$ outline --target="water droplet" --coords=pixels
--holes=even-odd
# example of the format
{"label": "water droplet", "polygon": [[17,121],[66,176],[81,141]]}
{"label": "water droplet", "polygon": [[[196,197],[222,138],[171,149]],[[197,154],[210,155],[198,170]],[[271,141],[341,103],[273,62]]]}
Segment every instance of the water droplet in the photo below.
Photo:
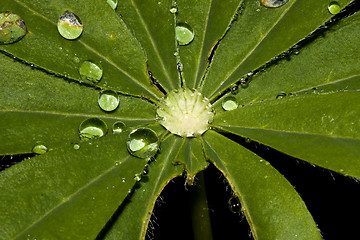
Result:
{"label": "water droplet", "polygon": [[32,149],[32,152],[38,154],[43,154],[47,152],[48,150],[48,149],[45,145],[41,143],[37,143]]}
{"label": "water droplet", "polygon": [[233,213],[237,214],[241,212],[241,205],[238,197],[234,196],[232,196],[229,200],[228,202],[229,210]]}
{"label": "water droplet", "polygon": [[143,171],[143,174],[141,175],[146,176],[149,172],[148,167],[147,169],[146,167]]}
{"label": "water droplet", "polygon": [[109,90],[107,90],[99,94],[98,103],[101,109],[105,111],[114,111],[119,105],[119,97],[117,93],[113,91]]}
{"label": "water droplet", "polygon": [[88,80],[94,83],[96,83],[100,81],[102,77],[103,73],[103,70],[96,64],[90,61],[84,61],[81,65],[79,69],[79,71],[80,75],[83,80]]}
{"label": "water droplet", "polygon": [[248,137],[246,138],[245,139],[246,144],[247,143],[251,143],[253,141]]}
{"label": "water droplet", "polygon": [[75,150],[79,150],[80,149],[80,145],[78,144],[74,144],[73,147]]}
{"label": "water droplet", "polygon": [[170,9],[170,13],[174,14],[177,13],[178,10],[177,7],[173,7]]}
{"label": "water droplet", "polygon": [[126,179],[124,178],[122,178],[122,182],[125,183],[126,181]]}
{"label": "water droplet", "polygon": [[126,126],[125,123],[121,122],[122,121],[118,121],[114,123],[112,129],[113,133],[116,134],[123,133],[121,132],[125,131]]}
{"label": "water droplet", "polygon": [[73,57],[73,62],[77,64],[80,63],[80,58],[76,56]]}
{"label": "water droplet", "polygon": [[241,88],[245,89],[248,88],[249,84],[250,81],[246,79],[242,79],[241,78],[240,83]]}
{"label": "water droplet", "polygon": [[79,131],[80,139],[84,141],[91,139],[98,138],[104,136],[107,132],[107,126],[105,122],[97,118],[90,118],[86,120],[85,120],[81,123],[79,127]]}
{"label": "water droplet", "polygon": [[288,0],[261,0],[261,5],[266,7],[273,8],[281,7],[282,6],[288,2]]}
{"label": "water droplet", "polygon": [[135,174],[134,178],[135,182],[136,180],[137,182],[141,180],[141,174]]}
{"label": "water droplet", "polygon": [[193,41],[195,35],[191,27],[188,25],[184,23],[181,23],[177,25],[175,29],[176,38],[180,46],[181,45],[187,45]]}
{"label": "water droplet", "polygon": [[111,7],[114,11],[117,7],[118,5],[118,0],[107,0],[107,2]]}
{"label": "water droplet", "polygon": [[225,111],[229,111],[234,110],[238,107],[238,103],[235,97],[231,96],[229,96],[225,98],[222,103],[222,106]]}
{"label": "water droplet", "polygon": [[73,13],[68,11],[65,11],[60,17],[57,24],[58,31],[62,37],[66,38],[64,39],[72,40],[76,39],[82,34],[83,30],[83,26],[81,21],[80,18]]}
{"label": "water droplet", "polygon": [[159,148],[159,140],[156,133],[152,130],[148,128],[140,128],[133,130],[129,135],[127,141],[127,147],[129,152],[134,156],[141,158],[147,158],[151,157],[155,155]]}
{"label": "water droplet", "polygon": [[9,12],[0,12],[0,45],[5,44],[9,44],[14,43],[20,40],[26,35],[27,31],[26,25],[19,15]]}
{"label": "water droplet", "polygon": [[328,7],[328,11],[332,14],[334,15],[338,14],[341,10],[341,8],[339,4],[340,3],[333,1],[335,2],[331,2]]}
{"label": "water droplet", "polygon": [[276,99],[281,99],[287,96],[287,94],[283,92],[279,94],[276,96]]}

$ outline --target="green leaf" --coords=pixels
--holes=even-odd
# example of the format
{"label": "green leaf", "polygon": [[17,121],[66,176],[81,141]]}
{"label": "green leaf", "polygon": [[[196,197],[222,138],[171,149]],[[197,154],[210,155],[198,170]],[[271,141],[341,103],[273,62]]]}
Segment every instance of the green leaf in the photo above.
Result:
{"label": "green leaf", "polygon": [[129,155],[126,149],[126,133],[103,138],[81,144],[80,149],[76,150],[70,145],[27,160],[7,169],[0,174],[0,201],[2,205],[0,212],[0,239],[94,239],[130,191],[135,183],[134,177],[136,173],[141,173],[147,161]]}
{"label": "green leaf", "polygon": [[[316,1],[308,0],[297,0],[289,1],[284,5],[278,8],[267,8],[259,5],[259,1],[250,1],[244,1],[242,12],[237,20],[232,24],[231,28],[226,36],[221,42],[217,50],[207,76],[201,88],[202,93],[208,97],[215,97],[221,91],[227,88],[246,74],[257,69],[278,55],[287,50],[299,41],[307,36],[315,29],[324,23],[332,17],[328,10],[329,0],[323,0]],[[347,0],[339,1],[340,6],[344,7],[351,1]]]}
{"label": "green leaf", "polygon": [[214,121],[214,124],[228,131],[260,142],[290,155],[331,170],[355,177],[360,178],[360,123],[358,119],[360,115],[360,109],[355,103],[360,102],[360,95],[358,91],[347,91],[324,94],[319,94],[303,95],[264,102],[260,104],[256,104],[250,105],[217,115]]}
{"label": "green leaf", "polygon": [[204,136],[205,150],[207,155],[219,170],[223,172],[234,192],[239,198],[244,212],[249,223],[254,239],[322,239],[314,221],[301,198],[287,180],[267,162],[257,156],[236,143],[219,134],[209,130]]}
{"label": "green leaf", "polygon": [[117,11],[121,16],[139,41],[144,49],[148,58],[148,66],[153,76],[162,86],[168,92],[179,87],[180,83],[179,74],[177,68],[177,62],[174,53],[176,52],[175,31],[175,22],[174,15],[169,12],[172,7],[172,1],[168,0],[149,0],[145,1],[141,0],[125,0],[123,1],[119,1],[119,5]]}
{"label": "green leaf", "polygon": [[144,176],[140,184],[139,188],[136,188],[129,201],[122,210],[120,215],[117,219],[105,238],[106,240],[117,239],[126,239],[130,240],[134,239],[145,239],[147,227],[157,198],[165,186],[174,178],[181,175],[183,170],[183,167],[179,165],[175,166],[174,160],[181,146],[181,138],[172,135],[162,142],[162,149],[156,157],[156,161],[149,165],[149,171],[148,175]]}
{"label": "green leaf", "polygon": [[0,128],[1,134],[0,139],[2,143],[0,147],[0,155],[11,154],[28,153],[37,142],[42,142],[49,148],[54,148],[66,142],[76,142],[80,141],[78,128],[83,120],[96,117],[103,120],[107,123],[110,135],[112,131],[112,126],[115,122],[120,121],[124,122],[127,127],[137,126],[155,121],[155,106],[141,99],[124,96],[120,95],[120,103],[118,108],[110,114],[102,110],[98,105],[98,99],[101,91],[87,86],[68,82],[63,79],[38,71],[34,70],[29,66],[13,61],[12,59],[1,54],[0,57],[0,73],[2,94],[0,96]]}
{"label": "green leaf", "polygon": [[211,51],[212,51],[216,44],[224,35],[240,4],[241,0],[230,0],[226,1],[218,0],[195,0],[184,0],[179,2],[178,3],[178,10],[176,19],[178,24],[188,24],[192,29],[195,35],[194,39],[190,44],[183,46],[179,46],[180,60],[183,66],[182,71],[182,75],[186,85],[189,88],[195,88],[201,80],[207,66]]}
{"label": "green leaf", "polygon": [[[84,0],[74,1],[69,0],[59,1],[46,1],[2,0],[2,9],[16,13],[23,19],[29,32],[23,39],[18,42],[7,45],[0,45],[1,49],[21,59],[34,64],[55,73],[80,81],[85,81],[80,76],[78,69],[83,61],[92,61],[103,69],[103,77],[97,86],[111,88],[116,91],[138,95],[145,95],[155,99],[162,94],[150,84],[146,68],[146,58],[139,44],[116,13],[109,7],[106,1],[100,0],[89,2]],[[77,15],[84,26],[84,31],[78,39],[72,40],[67,40],[60,35],[57,28],[57,24],[60,17],[65,11],[70,11]],[[101,27],[98,26],[101,19]]]}

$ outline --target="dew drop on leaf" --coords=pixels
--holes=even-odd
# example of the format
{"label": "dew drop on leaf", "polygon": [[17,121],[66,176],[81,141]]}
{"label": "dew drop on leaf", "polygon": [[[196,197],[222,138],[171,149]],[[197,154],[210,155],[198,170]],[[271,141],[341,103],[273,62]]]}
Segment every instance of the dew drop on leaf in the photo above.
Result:
{"label": "dew drop on leaf", "polygon": [[233,196],[229,199],[228,204],[229,210],[233,213],[237,214],[241,212],[241,205],[238,197],[234,196]]}
{"label": "dew drop on leaf", "polygon": [[66,39],[71,40],[77,39],[82,34],[83,30],[83,26],[81,21],[80,18],[73,13],[68,11],[65,11],[60,17],[57,26],[59,34]]}
{"label": "dew drop on leaf", "polygon": [[47,152],[48,150],[48,148],[43,144],[39,143],[37,144],[32,148],[32,152],[38,154],[43,154]]}
{"label": "dew drop on leaf", "polygon": [[234,110],[238,107],[238,103],[235,97],[231,96],[229,96],[225,98],[222,103],[222,106],[225,111],[229,111]]}
{"label": "dew drop on leaf", "polygon": [[118,0],[107,0],[107,2],[114,11],[117,7],[118,5]]}
{"label": "dew drop on leaf", "polygon": [[118,121],[114,123],[112,127],[112,131],[114,134],[118,134],[124,132],[126,127],[125,123],[121,122],[122,121]]}
{"label": "dew drop on leaf", "polygon": [[331,2],[328,7],[328,11],[332,14],[334,15],[338,14],[341,10],[341,8],[339,4],[340,3],[333,1],[335,2]]}
{"label": "dew drop on leaf", "polygon": [[101,109],[105,111],[114,111],[119,105],[119,97],[117,93],[113,91],[109,90],[103,91],[105,92],[100,93],[98,100],[98,104]]}
{"label": "dew drop on leaf", "polygon": [[140,158],[147,159],[154,156],[158,150],[159,148],[159,140],[157,134],[152,130],[148,128],[140,128],[133,130],[129,135],[127,141],[127,146],[128,150],[132,155]]}
{"label": "dew drop on leaf", "polygon": [[74,150],[79,150],[80,149],[80,145],[78,144],[74,144],[73,146]]}
{"label": "dew drop on leaf", "polygon": [[97,118],[90,118],[85,120],[80,124],[79,129],[79,135],[81,140],[85,141],[91,139],[98,138],[103,136],[106,135],[106,134],[108,130],[107,126],[105,122]]}
{"label": "dew drop on leaf", "polygon": [[20,40],[26,35],[27,31],[26,25],[25,24],[23,20],[16,14],[9,12],[0,12],[0,45],[9,44],[14,43]]}
{"label": "dew drop on leaf", "polygon": [[79,71],[80,75],[83,80],[88,80],[94,83],[96,83],[100,81],[102,77],[103,73],[103,71],[101,67],[100,67],[96,64],[90,61],[84,61],[80,66]]}
{"label": "dew drop on leaf", "polygon": [[282,6],[288,2],[288,0],[261,0],[261,5],[266,7],[273,8],[281,7]]}
{"label": "dew drop on leaf", "polygon": [[176,39],[178,41],[179,45],[187,45],[193,41],[195,35],[191,27],[188,25],[184,23],[181,23],[177,25],[175,29]]}

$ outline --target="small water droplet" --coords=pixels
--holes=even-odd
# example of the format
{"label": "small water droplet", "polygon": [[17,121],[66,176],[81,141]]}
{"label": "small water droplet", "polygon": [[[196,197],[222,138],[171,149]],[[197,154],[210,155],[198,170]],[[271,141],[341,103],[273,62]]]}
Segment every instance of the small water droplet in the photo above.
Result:
{"label": "small water droplet", "polygon": [[47,152],[48,152],[48,148],[43,144],[42,143],[38,143],[32,148],[32,152],[38,154],[43,154]]}
{"label": "small water droplet", "polygon": [[238,105],[238,103],[235,97],[233,96],[229,96],[225,98],[222,103],[222,106],[225,111],[229,111],[237,109]]}
{"label": "small water droplet", "polygon": [[74,144],[73,147],[75,150],[79,150],[80,149],[80,145],[78,144]]}
{"label": "small water droplet", "polygon": [[135,182],[136,180],[137,182],[141,180],[141,174],[135,174],[134,178]]}
{"label": "small water droplet", "polygon": [[119,97],[117,93],[113,91],[109,90],[107,90],[99,94],[98,103],[101,109],[105,111],[114,111],[119,105]]}
{"label": "small water droplet", "polygon": [[287,96],[287,94],[283,92],[279,94],[276,96],[276,99],[281,99]]}
{"label": "small water droplet", "polygon": [[170,13],[174,14],[178,12],[178,11],[177,7],[173,7],[170,9]]}
{"label": "small water droplet", "polygon": [[241,78],[240,83],[241,88],[245,89],[248,88],[249,84],[250,81],[246,79],[242,79]]}
{"label": "small water droplet", "polygon": [[334,15],[338,14],[341,10],[341,8],[338,2],[334,1],[335,2],[331,2],[328,7],[328,11],[332,14]]}
{"label": "small water droplet", "polygon": [[112,131],[114,134],[118,134],[123,132],[123,130],[124,132],[126,127],[125,123],[121,122],[122,121],[118,121],[114,123],[112,127]]}
{"label": "small water droplet", "polygon": [[122,178],[122,182],[125,183],[126,181],[126,179],[124,178]]}
{"label": "small water droplet", "polygon": [[237,214],[241,212],[241,205],[238,197],[234,196],[232,196],[229,200],[228,202],[229,210],[233,213]]}
{"label": "small water droplet", "polygon": [[248,137],[246,138],[245,139],[246,144],[247,143],[251,143],[253,141]]}
{"label": "small water droplet", "polygon": [[129,152],[134,156],[145,159],[151,157],[155,155],[159,148],[159,140],[156,133],[152,130],[148,128],[140,128],[133,130],[129,135],[127,141],[127,147]]}
{"label": "small water droplet", "polygon": [[84,61],[81,65],[79,69],[79,71],[80,75],[83,80],[88,80],[94,83],[96,83],[100,81],[102,77],[103,73],[103,71],[101,67],[100,67],[96,64],[90,61]]}
{"label": "small water droplet", "polygon": [[80,18],[73,13],[68,11],[65,11],[60,17],[57,25],[58,31],[62,37],[66,38],[64,39],[72,40],[76,39],[82,34],[83,30],[83,26],[81,21]]}
{"label": "small water droplet", "polygon": [[25,36],[27,32],[27,28],[24,22],[20,17],[20,16],[14,13],[8,12],[0,12],[0,45],[5,44],[9,44],[14,43],[20,40]]}
{"label": "small water droplet", "polygon": [[176,26],[175,31],[176,38],[180,46],[181,45],[187,45],[193,41],[195,35],[191,27],[188,25],[184,23],[181,23]]}
{"label": "small water droplet", "polygon": [[79,131],[80,139],[84,141],[91,139],[98,138],[103,136],[107,133],[108,129],[106,123],[103,121],[97,118],[90,118],[86,120],[85,120],[81,123],[79,127]]}
{"label": "small water droplet", "polygon": [[120,164],[117,160],[115,163],[116,166],[120,165]]}
{"label": "small water droplet", "polygon": [[107,0],[107,2],[111,7],[114,11],[117,7],[118,5],[118,0]]}
{"label": "small water droplet", "polygon": [[266,7],[273,8],[281,7],[282,6],[288,2],[288,0],[261,0],[261,5]]}
{"label": "small water droplet", "polygon": [[73,60],[73,62],[77,64],[80,63],[80,58],[76,56],[74,56],[72,60]]}

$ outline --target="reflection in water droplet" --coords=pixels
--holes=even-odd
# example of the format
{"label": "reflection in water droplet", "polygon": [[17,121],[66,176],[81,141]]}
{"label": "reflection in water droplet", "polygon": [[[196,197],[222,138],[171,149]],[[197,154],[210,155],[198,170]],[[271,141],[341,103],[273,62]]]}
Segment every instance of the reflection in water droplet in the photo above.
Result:
{"label": "reflection in water droplet", "polygon": [[133,130],[129,135],[127,141],[127,146],[128,150],[132,155],[137,157],[146,159],[154,156],[158,150],[159,148],[159,140],[156,133],[152,130],[148,128],[140,128]]}
{"label": "reflection in water droplet", "polygon": [[66,39],[71,40],[77,39],[82,33],[83,31],[83,26],[81,21],[80,18],[73,13],[68,11],[65,11],[60,17],[58,21],[57,27],[60,34],[60,35]]}
{"label": "reflection in water droplet", "polygon": [[23,20],[16,14],[9,12],[0,12],[0,45],[5,44],[9,44],[14,43],[22,39],[26,34],[27,33],[27,29],[25,24]]}
{"label": "reflection in water droplet", "polygon": [[177,7],[173,7],[170,9],[170,13],[174,14],[177,13],[178,10]]}
{"label": "reflection in water droplet", "polygon": [[341,10],[341,8],[339,4],[340,3],[333,1],[335,2],[331,2],[328,7],[328,11],[332,14],[334,15],[338,14]]}
{"label": "reflection in water droplet", "polygon": [[81,65],[79,69],[79,71],[80,75],[83,80],[88,80],[94,83],[96,83],[100,81],[102,77],[103,73],[103,70],[96,64],[90,61],[84,61]]}
{"label": "reflection in water droplet", "polygon": [[117,7],[118,5],[118,0],[107,0],[107,2],[111,7],[114,11]]}
{"label": "reflection in water droplet", "polygon": [[188,25],[184,23],[181,23],[177,25],[175,29],[176,38],[180,46],[181,45],[186,45],[192,42],[194,38],[195,35],[191,27]]}
{"label": "reflection in water droplet", "polygon": [[79,127],[79,131],[80,139],[84,141],[95,138],[98,138],[103,136],[107,133],[108,129],[106,123],[103,121],[97,118],[90,118],[86,120],[85,120],[81,123]]}
{"label": "reflection in water droplet", "polygon": [[32,152],[38,154],[43,154],[47,152],[48,150],[48,148],[43,144],[39,143],[37,144],[32,148]]}
{"label": "reflection in water droplet", "polygon": [[74,150],[79,150],[80,149],[80,145],[78,144],[74,144],[73,146]]}
{"label": "reflection in water droplet", "polygon": [[105,111],[112,111],[116,109],[119,105],[119,97],[117,93],[113,91],[109,90],[108,90],[101,93],[100,94],[98,99],[98,103],[101,109]]}
{"label": "reflection in water droplet", "polygon": [[283,92],[279,94],[276,96],[276,99],[281,99],[287,96],[287,94]]}
{"label": "reflection in water droplet", "polygon": [[233,96],[229,96],[227,97],[223,100],[222,105],[223,109],[227,111],[235,110],[238,106],[238,103],[235,97]]}
{"label": "reflection in water droplet", "polygon": [[233,213],[237,214],[241,212],[241,205],[238,197],[234,196],[232,196],[229,200],[228,202],[229,210]]}
{"label": "reflection in water droplet", "polygon": [[282,6],[288,2],[288,0],[261,0],[261,5],[266,7],[273,8],[281,7]]}
{"label": "reflection in water droplet", "polygon": [[113,133],[116,134],[123,133],[121,132],[125,131],[126,126],[125,123],[121,122],[122,121],[118,121],[114,123],[112,129]]}

